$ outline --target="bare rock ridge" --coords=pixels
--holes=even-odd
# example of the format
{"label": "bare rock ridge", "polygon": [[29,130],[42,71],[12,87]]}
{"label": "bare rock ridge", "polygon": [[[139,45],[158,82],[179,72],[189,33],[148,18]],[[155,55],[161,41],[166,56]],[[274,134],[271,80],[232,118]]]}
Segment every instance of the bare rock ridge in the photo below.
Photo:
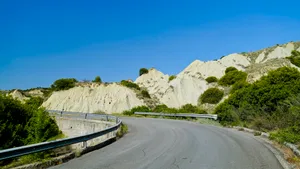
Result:
{"label": "bare rock ridge", "polygon": [[[146,89],[152,97],[158,99],[159,104],[165,104],[169,107],[173,107],[177,108],[183,105],[190,103],[197,106],[199,96],[212,85],[207,83],[205,79],[210,76],[221,78],[225,73],[226,68],[231,66],[235,67],[239,70],[244,71],[248,73],[248,82],[254,82],[271,70],[273,70],[283,66],[289,66],[294,67],[286,57],[291,55],[291,50],[296,50],[300,51],[300,42],[290,42],[286,44],[278,45],[253,52],[234,53],[223,57],[217,60],[204,62],[197,60],[193,62],[189,65],[172,80],[169,79],[170,76],[163,73],[153,68],[149,69],[149,72],[137,78],[134,83],[138,84],[141,88]],[[64,91],[54,92],[48,100],[43,104],[47,109],[60,110],[64,109],[65,110],[81,112],[93,112],[99,110],[109,113],[119,113],[137,106],[146,105],[143,99],[137,97],[135,91],[115,83],[107,86],[104,85],[96,86],[97,85],[77,87]]]}

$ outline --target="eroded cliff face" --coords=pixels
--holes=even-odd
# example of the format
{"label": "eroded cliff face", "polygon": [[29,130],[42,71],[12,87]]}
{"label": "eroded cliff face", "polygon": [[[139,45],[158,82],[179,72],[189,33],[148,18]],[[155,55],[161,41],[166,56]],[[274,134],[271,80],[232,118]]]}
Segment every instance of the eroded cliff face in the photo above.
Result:
{"label": "eroded cliff face", "polygon": [[42,106],[50,110],[60,110],[64,109],[66,111],[83,112],[92,113],[99,110],[109,114],[114,113],[120,113],[125,110],[128,110],[136,106],[145,105],[144,102],[136,97],[136,93],[132,90],[123,86],[116,84],[105,85],[101,85],[93,84],[95,85],[83,86],[79,86],[63,91],[54,92],[48,100],[44,102]]}

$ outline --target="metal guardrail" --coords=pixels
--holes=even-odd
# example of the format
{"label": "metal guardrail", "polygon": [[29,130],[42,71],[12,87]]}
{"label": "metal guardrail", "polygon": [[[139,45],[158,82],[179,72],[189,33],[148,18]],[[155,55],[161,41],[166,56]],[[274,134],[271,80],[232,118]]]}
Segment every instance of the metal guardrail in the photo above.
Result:
{"label": "metal guardrail", "polygon": [[133,114],[140,115],[145,115],[162,116],[179,117],[187,117],[200,118],[204,118],[217,120],[218,116],[217,115],[209,114],[196,114],[180,113],[164,113],[160,112],[162,113],[150,112],[136,112]]}
{"label": "metal guardrail", "polygon": [[[116,124],[106,129],[96,132],[89,134],[84,135],[70,138],[61,139],[53,141],[39,143],[25,146],[18,147],[2,150],[0,150],[0,160],[3,160],[21,156],[34,153],[40,152],[57,148],[77,143],[84,142],[97,137],[102,136],[108,133],[118,130],[122,122],[118,117],[108,115],[86,114],[80,113],[83,115],[81,116],[77,116],[82,118],[83,117],[86,119],[94,119],[98,117],[100,119],[104,118],[107,119],[112,119],[116,121]],[[49,111],[50,113],[54,113],[54,115],[61,114],[59,115],[64,115],[64,117],[68,115],[73,116],[80,115],[77,113],[69,112],[53,111]]]}

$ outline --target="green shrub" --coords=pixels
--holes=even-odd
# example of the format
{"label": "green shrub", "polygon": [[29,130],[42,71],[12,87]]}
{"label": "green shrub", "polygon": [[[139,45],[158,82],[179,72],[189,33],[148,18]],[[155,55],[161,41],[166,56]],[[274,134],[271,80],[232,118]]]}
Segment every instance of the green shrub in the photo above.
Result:
{"label": "green shrub", "polygon": [[198,107],[191,104],[185,104],[187,105],[183,105],[178,111],[180,113],[190,113],[203,114],[207,114],[207,113],[206,111],[201,109]]}
{"label": "green shrub", "polygon": [[146,106],[137,106],[139,107],[135,107],[130,110],[125,111],[121,114],[128,115],[132,115],[136,112],[150,112],[151,110]]}
{"label": "green shrub", "polygon": [[59,79],[54,82],[51,86],[52,90],[57,91],[63,90],[67,90],[71,88],[75,87],[75,82],[76,84],[77,80],[73,78],[62,78],[64,79]]}
{"label": "green shrub", "polygon": [[96,110],[98,111],[93,112],[93,114],[97,114],[106,115],[106,113],[105,112],[101,110]]}
{"label": "green shrub", "polygon": [[34,98],[31,99],[24,104],[19,101],[7,96],[0,95],[0,137],[1,135],[0,144],[0,149],[4,149],[36,143],[45,141],[50,139],[60,134],[61,133],[54,119],[50,117],[48,113],[42,108],[37,108],[40,104],[40,99]]}
{"label": "green shrub", "polygon": [[238,71],[238,69],[234,67],[228,67],[227,69],[226,67],[225,74],[226,74],[232,71]]}
{"label": "green shrub", "polygon": [[136,84],[132,82],[126,80],[122,80],[121,83],[121,85],[125,86],[129,88],[140,90],[140,87]]}
{"label": "green shrub", "polygon": [[254,136],[259,136],[263,133],[257,131],[255,133],[254,131]]}
{"label": "green shrub", "polygon": [[238,90],[242,88],[248,87],[251,85],[245,81],[239,81],[235,83],[232,87],[230,92],[231,94]]}
{"label": "green shrub", "polygon": [[294,50],[291,52],[291,56],[286,58],[289,59],[291,63],[298,67],[300,67],[300,52],[295,50]]}
{"label": "green shrub", "polygon": [[217,107],[216,106],[215,112],[218,116],[218,120],[219,120],[221,124],[226,126],[229,125],[235,125],[239,124],[240,120],[238,114],[234,111],[234,107],[227,103],[227,99],[226,101],[222,103]]}
{"label": "green shrub", "polygon": [[151,97],[147,90],[142,90],[141,93],[144,98],[151,98]]}
{"label": "green shrub", "polygon": [[300,132],[298,128],[298,132],[293,131],[293,129],[292,128],[288,128],[286,129],[280,130],[276,132],[270,134],[270,139],[272,139],[277,141],[281,143],[287,142],[295,144],[300,143]]}
{"label": "green shrub", "polygon": [[98,83],[102,83],[102,81],[100,77],[101,76],[96,76],[94,80],[93,81],[93,82]]}
{"label": "green shrub", "polygon": [[229,86],[234,84],[240,81],[245,81],[247,77],[247,73],[240,71],[236,70],[232,70],[228,72],[219,80],[218,84],[224,86]]}
{"label": "green shrub", "polygon": [[145,68],[141,68],[139,71],[139,75],[142,76],[140,75],[147,74],[149,72],[148,69]]}
{"label": "green shrub", "polygon": [[200,97],[200,102],[203,103],[215,104],[219,103],[222,99],[224,95],[224,91],[221,90],[217,88],[210,88],[206,90]]}
{"label": "green shrub", "polygon": [[169,78],[169,82],[176,78],[176,76],[175,75],[171,75]]}
{"label": "green shrub", "polygon": [[278,133],[272,135],[280,140],[296,141],[298,137],[296,133],[300,133],[300,73],[296,68],[283,67],[269,72],[267,76],[264,76],[259,80],[251,84],[241,85],[242,87],[238,87],[227,100],[222,103],[215,109],[215,113],[218,114],[219,121],[223,124],[235,125],[241,123],[249,125],[249,127],[263,131],[270,131],[278,129]]}
{"label": "green shrub", "polygon": [[218,79],[214,76],[209,76],[211,77],[207,77],[205,80],[209,83],[218,82]]}

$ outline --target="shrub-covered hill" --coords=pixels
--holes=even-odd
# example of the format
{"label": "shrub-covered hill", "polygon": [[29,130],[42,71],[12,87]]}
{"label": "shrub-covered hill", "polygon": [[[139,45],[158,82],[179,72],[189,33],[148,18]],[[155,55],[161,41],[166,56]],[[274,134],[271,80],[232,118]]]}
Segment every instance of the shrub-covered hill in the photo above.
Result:
{"label": "shrub-covered hill", "polygon": [[276,70],[269,72],[267,76],[264,76],[259,80],[252,84],[244,85],[234,91],[230,97],[216,108],[215,112],[219,117],[221,123],[225,125],[242,125],[264,131],[278,131],[272,135],[280,141],[299,142],[300,140],[300,73],[296,68],[283,67]]}

